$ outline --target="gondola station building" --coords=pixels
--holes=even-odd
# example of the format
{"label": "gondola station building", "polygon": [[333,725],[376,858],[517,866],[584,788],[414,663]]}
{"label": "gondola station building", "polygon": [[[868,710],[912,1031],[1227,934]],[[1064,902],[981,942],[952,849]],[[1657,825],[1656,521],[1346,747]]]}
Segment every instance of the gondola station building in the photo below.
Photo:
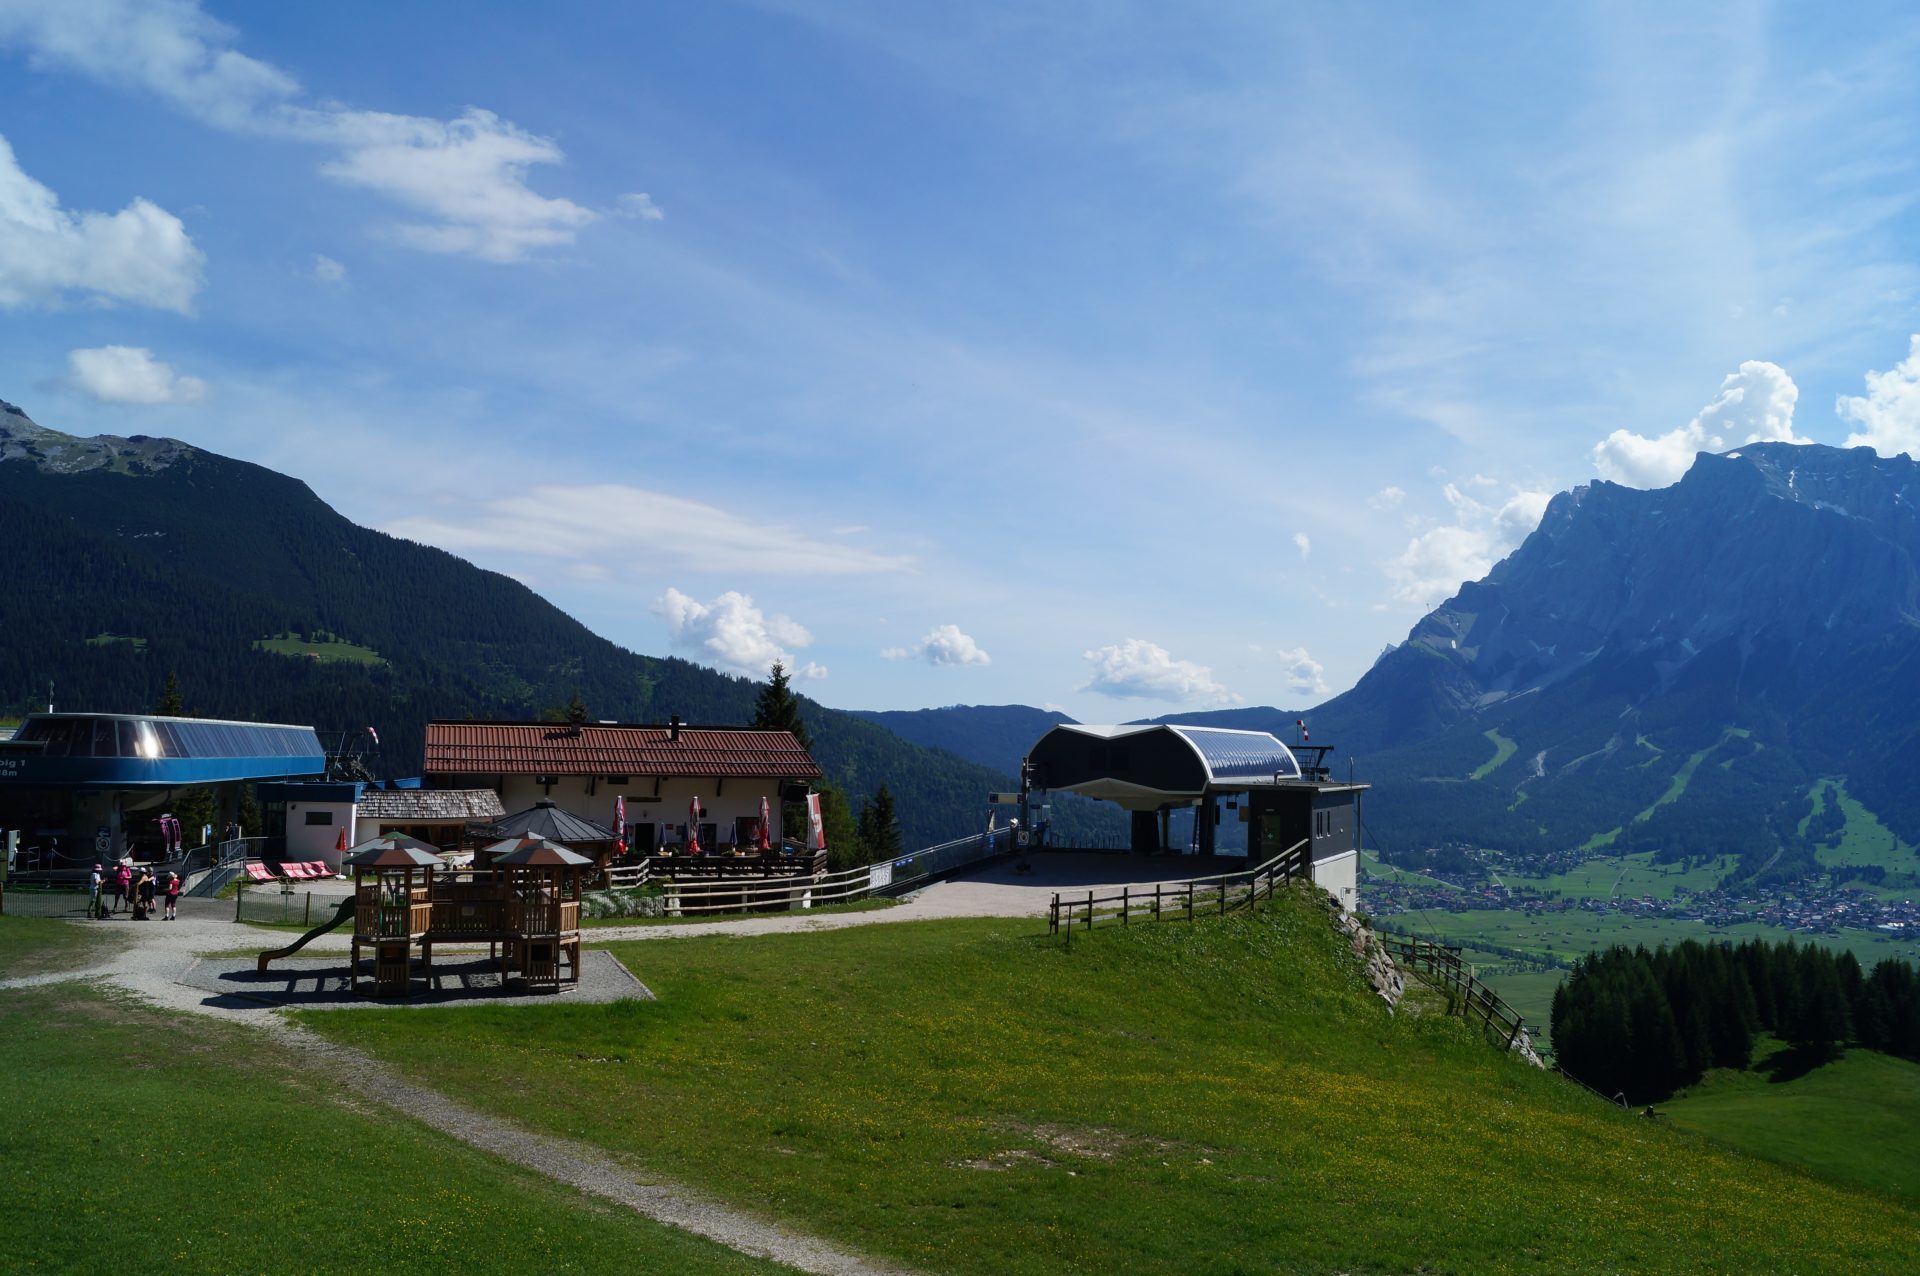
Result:
{"label": "gondola station building", "polygon": [[633,852],[643,854],[686,845],[691,823],[704,850],[752,846],[764,808],[776,846],[781,838],[781,801],[800,798],[822,773],[804,747],[787,731],[684,725],[677,718],[665,725],[434,720],[426,724],[423,778],[429,789],[492,790],[507,811],[522,811],[546,802],[576,817],[611,829],[624,817],[623,839]]}

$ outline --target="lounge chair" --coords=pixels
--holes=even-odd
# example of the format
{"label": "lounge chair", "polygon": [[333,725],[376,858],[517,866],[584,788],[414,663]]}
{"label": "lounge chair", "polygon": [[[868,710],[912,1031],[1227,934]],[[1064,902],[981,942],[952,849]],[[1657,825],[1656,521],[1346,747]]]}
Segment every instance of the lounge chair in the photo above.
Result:
{"label": "lounge chair", "polygon": [[272,883],[281,880],[268,865],[260,862],[251,861],[246,864],[247,874],[252,881],[259,883]]}

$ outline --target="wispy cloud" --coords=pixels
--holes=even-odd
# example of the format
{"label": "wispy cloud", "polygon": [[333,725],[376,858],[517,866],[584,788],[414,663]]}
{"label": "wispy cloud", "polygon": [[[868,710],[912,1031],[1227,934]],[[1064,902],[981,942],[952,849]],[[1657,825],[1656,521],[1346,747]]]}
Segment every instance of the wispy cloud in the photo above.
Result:
{"label": "wispy cloud", "polygon": [[1392,595],[1400,601],[1424,610],[1435,606],[1455,592],[1461,583],[1483,577],[1496,561],[1517,546],[1537,527],[1551,497],[1548,492],[1516,489],[1498,505],[1479,502],[1448,483],[1442,490],[1454,519],[1420,533],[1385,567]]}
{"label": "wispy cloud", "polygon": [[575,561],[615,560],[644,565],[650,571],[692,571],[730,574],[839,576],[901,571],[911,563],[906,556],[878,553],[778,524],[757,522],[719,507],[661,492],[618,484],[571,486],[546,483],[528,491],[450,504],[445,508],[386,522],[388,532],[461,553],[482,551]]}
{"label": "wispy cloud", "polygon": [[533,250],[567,243],[599,214],[568,199],[540,195],[526,184],[530,166],[559,164],[565,158],[557,144],[475,106],[448,120],[313,103],[292,74],[234,49],[235,31],[207,15],[194,0],[13,0],[0,8],[0,44],[25,48],[39,67],[77,72],[104,83],[143,91],[214,128],[312,144],[332,152],[320,170],[338,182],[370,189],[426,218],[389,224],[383,233],[413,247],[507,263]]}

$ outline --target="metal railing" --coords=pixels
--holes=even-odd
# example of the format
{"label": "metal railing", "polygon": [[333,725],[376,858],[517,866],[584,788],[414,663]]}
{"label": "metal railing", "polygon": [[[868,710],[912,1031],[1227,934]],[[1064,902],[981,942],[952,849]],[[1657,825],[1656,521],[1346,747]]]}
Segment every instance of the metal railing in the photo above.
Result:
{"label": "metal railing", "polygon": [[1311,875],[1310,839],[1305,839],[1260,865],[1235,873],[1154,884],[1151,889],[1123,886],[1115,893],[1100,895],[1090,888],[1081,899],[1078,893],[1054,893],[1049,910],[1049,934],[1064,934],[1070,948],[1074,929],[1092,930],[1097,925],[1130,925],[1133,920],[1157,921],[1169,918],[1191,921],[1202,915],[1223,915],[1236,909],[1250,909],[1271,896],[1278,883]]}
{"label": "metal railing", "polygon": [[[247,861],[261,858],[270,839],[263,837],[249,837],[208,844],[185,853],[189,863],[198,862],[208,868],[206,875],[190,886],[186,893],[191,897],[207,898],[216,897],[225,886],[241,875]],[[184,879],[191,877],[189,870],[178,870]]]}
{"label": "metal railing", "polygon": [[896,891],[925,880],[1014,850],[1014,829],[1000,828],[924,848],[893,860],[888,864],[888,881],[876,884],[875,890]]}

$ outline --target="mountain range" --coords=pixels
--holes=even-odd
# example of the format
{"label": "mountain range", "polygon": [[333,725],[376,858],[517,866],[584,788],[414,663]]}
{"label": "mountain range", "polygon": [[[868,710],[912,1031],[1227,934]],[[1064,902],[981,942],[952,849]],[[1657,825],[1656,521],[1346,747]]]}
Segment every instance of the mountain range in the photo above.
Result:
{"label": "mountain range", "polygon": [[[1908,457],[1879,458],[1871,449],[1766,443],[1699,457],[1678,484],[1652,491],[1596,481],[1556,496],[1535,530],[1511,555],[1424,617],[1348,691],[1310,710],[1246,708],[1167,715],[1159,720],[1268,730],[1290,741],[1298,718],[1375,786],[1367,804],[1367,831],[1386,850],[1469,842],[1529,857],[1649,849],[1670,860],[1735,854],[1745,880],[1792,878],[1830,866],[1846,817],[1883,823],[1900,844],[1920,844],[1920,795],[1908,769],[1920,729],[1920,466]],[[1038,711],[1016,707],[927,710],[913,716],[912,738],[1008,768],[1014,759],[989,747],[997,722],[1029,731]]]}
{"label": "mountain range", "polygon": [[[169,439],[71,436],[36,424],[20,408],[0,401],[0,513],[12,546],[0,608],[0,713],[20,714],[45,704],[50,683],[60,706],[108,713],[152,711],[169,671],[177,674],[189,711],[197,715],[310,723],[328,732],[376,728],[383,744],[376,766],[387,774],[418,774],[429,718],[528,718],[563,707],[576,693],[596,720],[740,723],[751,720],[758,684],[681,660],[640,655],[599,637],[523,585],[442,551],[361,527],[338,514],[295,478]],[[879,724],[802,700],[817,762],[855,803],[885,783],[893,793],[907,846],[932,844],[979,828],[987,792],[1010,787],[1011,774],[902,739]],[[1089,807],[1056,814],[1065,832],[1110,831],[1118,818]]]}

